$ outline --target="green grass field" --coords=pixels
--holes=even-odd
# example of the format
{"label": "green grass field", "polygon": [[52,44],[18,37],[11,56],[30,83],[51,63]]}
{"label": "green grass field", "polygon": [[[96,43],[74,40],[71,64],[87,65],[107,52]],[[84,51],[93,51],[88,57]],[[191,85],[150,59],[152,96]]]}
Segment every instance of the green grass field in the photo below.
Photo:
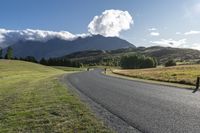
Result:
{"label": "green grass field", "polygon": [[66,73],[65,71],[49,67],[31,63],[20,61],[0,60],[0,132],[34,132],[38,133],[45,132],[49,133],[50,132],[110,132],[110,130],[105,127],[103,123],[96,118],[90,111],[87,106],[82,103],[77,97],[66,89],[58,80],[58,76]]}
{"label": "green grass field", "polygon": [[118,74],[125,76],[137,78],[152,80],[161,81],[167,82],[184,84],[189,85],[195,85],[197,76],[200,76],[200,65],[179,65],[181,66],[167,67],[163,67],[147,69],[131,69],[127,70],[117,69],[113,70],[113,73]]}
{"label": "green grass field", "polygon": [[70,67],[56,66],[51,66],[54,68],[63,70],[69,72],[69,71],[73,72],[74,71],[85,71],[87,69],[85,68],[80,68]]}

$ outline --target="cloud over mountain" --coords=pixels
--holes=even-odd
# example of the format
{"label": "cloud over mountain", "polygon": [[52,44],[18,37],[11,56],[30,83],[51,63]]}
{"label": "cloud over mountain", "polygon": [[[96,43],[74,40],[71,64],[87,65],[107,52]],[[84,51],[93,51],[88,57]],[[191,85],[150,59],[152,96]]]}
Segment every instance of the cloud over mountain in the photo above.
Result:
{"label": "cloud over mountain", "polygon": [[20,40],[27,40],[40,41],[44,42],[52,39],[57,38],[65,40],[73,40],[79,37],[85,37],[98,34],[102,35],[106,37],[119,36],[119,33],[124,30],[128,30],[133,22],[133,20],[131,16],[127,11],[115,10],[106,10],[99,16],[95,16],[93,20],[89,23],[88,28],[88,32],[90,33],[77,34],[73,34],[67,31],[61,31],[57,32],[55,31],[35,30],[31,29],[19,30],[14,30],[0,29],[0,47],[4,48]]}
{"label": "cloud over mountain", "polygon": [[88,27],[88,31],[92,34],[99,34],[107,37],[118,36],[121,31],[124,31],[130,29],[130,27],[133,23],[133,19],[131,15],[130,15],[128,11],[115,10],[111,9],[112,10],[106,10],[99,16],[95,16],[91,22],[89,23]]}
{"label": "cloud over mountain", "polygon": [[69,32],[65,31],[56,32],[54,31],[36,30],[31,29],[21,30],[12,30],[0,29],[0,46],[2,47],[6,47],[13,44],[14,43],[20,40],[28,40],[39,41],[43,42],[47,41],[51,39],[58,38],[64,40],[73,40],[77,38],[77,37],[81,37],[90,36],[87,34],[79,34],[75,35]]}
{"label": "cloud over mountain", "polygon": [[176,40],[170,39],[162,39],[158,41],[151,41],[149,42],[160,46],[169,47],[187,47],[185,45],[187,40],[185,39]]}

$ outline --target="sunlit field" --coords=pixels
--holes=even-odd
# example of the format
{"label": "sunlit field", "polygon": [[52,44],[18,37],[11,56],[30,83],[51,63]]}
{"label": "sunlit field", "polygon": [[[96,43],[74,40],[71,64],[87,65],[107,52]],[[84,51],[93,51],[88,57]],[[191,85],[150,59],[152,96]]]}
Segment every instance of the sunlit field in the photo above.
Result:
{"label": "sunlit field", "polygon": [[63,70],[68,72],[71,71],[71,72],[74,71],[85,71],[87,69],[85,68],[80,68],[72,67],[58,66],[51,66],[54,68]]}
{"label": "sunlit field", "polygon": [[37,64],[20,61],[4,60],[0,60],[0,132],[83,132],[81,131],[90,132],[109,132],[109,130],[105,127],[101,121],[97,120],[85,105],[73,94],[61,84],[58,80],[58,76],[67,73],[61,70],[50,67],[39,65]]}
{"label": "sunlit field", "polygon": [[182,66],[167,67],[163,67],[147,69],[125,69],[127,70],[116,69],[113,71],[114,73],[131,77],[145,79],[161,81],[176,83],[191,85],[195,85],[197,76],[200,76],[200,65],[180,65]]}

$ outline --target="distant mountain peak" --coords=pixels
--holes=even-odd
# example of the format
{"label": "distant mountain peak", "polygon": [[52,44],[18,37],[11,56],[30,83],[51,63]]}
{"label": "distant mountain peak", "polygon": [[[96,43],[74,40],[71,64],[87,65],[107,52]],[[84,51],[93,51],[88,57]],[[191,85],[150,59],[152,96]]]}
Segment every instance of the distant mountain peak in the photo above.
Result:
{"label": "distant mountain peak", "polygon": [[87,50],[113,50],[123,48],[136,48],[134,45],[127,41],[117,37],[105,37],[101,35],[90,35],[92,36],[79,37],[73,40],[66,40],[58,38],[55,38],[45,41],[23,40],[19,41],[11,46],[13,48],[14,52],[14,56],[19,57],[33,56],[38,59],[45,58],[54,57],[58,57],[66,55],[75,52]]}

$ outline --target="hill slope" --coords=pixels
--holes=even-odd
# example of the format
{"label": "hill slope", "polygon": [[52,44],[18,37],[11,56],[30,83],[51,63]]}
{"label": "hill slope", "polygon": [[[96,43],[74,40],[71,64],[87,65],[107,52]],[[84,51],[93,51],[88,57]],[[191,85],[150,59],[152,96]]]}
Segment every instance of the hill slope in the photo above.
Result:
{"label": "hill slope", "polygon": [[174,59],[178,61],[184,60],[182,61],[198,60],[200,59],[200,52],[199,50],[189,49],[185,49],[177,48],[165,47],[155,46],[153,47],[146,48],[142,50],[139,50],[139,52],[144,53],[146,55],[148,55],[158,58],[160,62],[166,62],[166,60],[170,59],[168,58]]}
{"label": "hill slope", "polygon": [[151,47],[147,47],[149,48],[142,47],[134,48],[120,49],[108,51],[98,50],[93,50],[76,52],[62,57],[60,58],[65,58],[81,62],[93,62],[98,64],[98,63],[103,61],[104,60],[111,60],[115,59],[119,60],[119,58],[123,55],[125,55],[137,53],[149,56],[155,57],[161,64],[165,63],[168,59],[174,59],[177,61],[196,61],[200,60],[200,51],[192,49],[186,49],[174,48],[166,47],[155,46]]}

